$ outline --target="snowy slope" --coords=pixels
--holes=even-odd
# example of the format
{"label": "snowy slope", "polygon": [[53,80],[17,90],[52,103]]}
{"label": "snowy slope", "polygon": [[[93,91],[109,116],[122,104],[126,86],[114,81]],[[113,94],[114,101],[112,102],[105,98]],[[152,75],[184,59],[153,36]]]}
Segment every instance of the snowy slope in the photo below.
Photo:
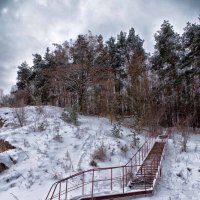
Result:
{"label": "snowy slope", "polygon": [[[130,137],[127,136],[131,133],[129,129],[123,127],[123,135],[121,139],[114,138],[111,133],[112,126],[108,119],[95,117],[80,116],[78,127],[64,122],[60,117],[63,110],[62,108],[46,106],[42,115],[38,115],[35,107],[26,107],[27,119],[26,126],[13,128],[13,118],[12,109],[8,108],[0,108],[0,116],[6,120],[6,127],[0,128],[0,139],[5,139],[17,148],[0,154],[0,161],[2,156],[5,158],[10,156],[18,162],[15,164],[9,163],[9,169],[0,174],[0,200],[44,200],[50,187],[55,181],[68,176],[80,170],[84,170],[92,168],[89,164],[91,160],[91,156],[95,149],[102,144],[107,148],[107,157],[104,162],[97,161],[98,167],[122,165],[133,155],[137,148],[133,149],[130,148]],[[191,135],[187,153],[180,153],[179,135],[175,135],[175,139],[170,139],[163,165],[162,176],[157,185],[154,196],[150,197],[141,198],[141,200],[199,200],[200,182],[200,135]],[[46,130],[38,132],[36,128],[38,121],[47,124]],[[126,144],[130,151],[126,154],[120,149]],[[146,136],[141,135],[140,138],[142,144]]]}
{"label": "snowy slope", "polygon": [[[123,135],[121,139],[115,138],[112,136],[111,131],[113,125],[111,125],[108,119],[94,117],[80,116],[79,121],[79,127],[65,122],[60,118],[63,111],[63,109],[56,107],[49,107],[47,106],[43,108],[44,112],[40,116],[34,107],[26,107],[26,113],[27,121],[25,126],[13,128],[13,110],[9,108],[0,108],[0,115],[3,119],[7,119],[6,126],[0,129],[0,139],[4,139],[8,141],[17,148],[3,153],[3,154],[10,155],[18,164],[11,165],[9,169],[0,174],[0,200],[7,200],[17,199],[24,200],[34,200],[45,199],[45,198],[50,187],[55,181],[68,176],[80,170],[85,170],[92,167],[89,164],[91,160],[91,155],[98,146],[104,145],[107,150],[107,156],[104,162],[97,161],[98,167],[121,165],[128,161],[128,160],[138,148],[132,149],[130,147],[130,137],[127,136],[131,134],[129,129],[123,127]],[[38,132],[35,127],[38,125],[38,121],[43,122],[48,125],[45,131]],[[126,155],[121,149],[125,144],[130,150]],[[145,138],[141,135],[141,145]]]}
{"label": "snowy slope", "polygon": [[162,170],[162,175],[158,182],[153,196],[151,197],[141,198],[141,200],[196,200],[200,200],[200,135],[191,134],[190,139],[188,143],[188,153],[180,153],[180,135],[176,134],[174,139],[169,140],[165,158],[163,163]]}

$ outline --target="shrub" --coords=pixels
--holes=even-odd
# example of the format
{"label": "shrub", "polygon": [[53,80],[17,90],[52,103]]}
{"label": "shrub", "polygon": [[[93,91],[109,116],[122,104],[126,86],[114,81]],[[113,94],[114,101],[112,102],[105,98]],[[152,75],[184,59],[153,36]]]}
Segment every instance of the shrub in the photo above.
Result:
{"label": "shrub", "polygon": [[0,128],[3,127],[4,123],[5,125],[6,120],[4,120],[4,119],[0,117]]}
{"label": "shrub", "polygon": [[46,130],[48,126],[48,123],[45,119],[45,121],[40,124],[39,123],[38,130],[40,132],[45,131]]}
{"label": "shrub", "polygon": [[79,111],[77,104],[74,104],[71,108],[68,113],[64,112],[61,114],[61,116],[62,120],[68,123],[73,123],[74,125],[78,125],[78,109]]}
{"label": "shrub", "polygon": [[63,141],[63,137],[59,134],[57,134],[52,138],[56,141],[62,143]]}
{"label": "shrub", "polygon": [[131,127],[132,127],[131,133],[133,134],[129,135],[132,137],[132,146],[133,148],[139,145],[140,139],[138,135],[140,134],[141,130],[140,118],[139,118],[138,114],[135,114],[132,118],[132,123]]}
{"label": "shrub", "polygon": [[74,134],[77,139],[81,139],[84,135],[85,134],[88,132],[88,128],[87,127],[83,128],[77,127],[77,131],[74,132]]}
{"label": "shrub", "polygon": [[126,144],[122,146],[121,147],[120,149],[122,149],[120,150],[124,153],[125,157],[128,151],[128,148]]}
{"label": "shrub", "polygon": [[69,116],[73,124],[77,125],[78,123],[78,109],[79,111],[78,106],[77,104],[74,104],[71,109],[69,113]]}
{"label": "shrub", "polygon": [[122,131],[120,122],[119,122],[115,124],[114,123],[112,130],[111,131],[113,136],[117,138],[121,138],[122,136]]}
{"label": "shrub", "polygon": [[48,126],[47,116],[45,112],[45,111],[42,106],[37,106],[39,107],[35,107],[35,115],[33,121],[34,119],[34,122],[32,126],[30,127],[32,128],[34,132],[41,132],[46,130]]}
{"label": "shrub", "polygon": [[97,163],[93,158],[90,162],[90,166],[95,167],[97,167]]}
{"label": "shrub", "polygon": [[7,169],[9,168],[3,163],[0,163],[0,173]]}
{"label": "shrub", "polygon": [[22,106],[23,107],[13,108],[13,113],[14,121],[21,127],[22,127],[26,124],[26,120],[27,116],[26,108]]}
{"label": "shrub", "polygon": [[101,146],[97,147],[93,153],[92,155],[92,159],[95,160],[104,161],[105,160],[107,156],[107,152],[106,148],[102,143]]}
{"label": "shrub", "polygon": [[65,122],[69,123],[70,119],[69,121],[69,114],[65,112],[62,112],[61,117],[61,119]]}
{"label": "shrub", "polygon": [[180,117],[179,122],[176,123],[176,126],[178,130],[181,134],[182,138],[180,142],[181,142],[181,152],[187,152],[187,144],[189,140],[190,136],[190,132],[189,128],[188,128],[191,122],[191,116],[190,116],[186,118],[181,118]]}

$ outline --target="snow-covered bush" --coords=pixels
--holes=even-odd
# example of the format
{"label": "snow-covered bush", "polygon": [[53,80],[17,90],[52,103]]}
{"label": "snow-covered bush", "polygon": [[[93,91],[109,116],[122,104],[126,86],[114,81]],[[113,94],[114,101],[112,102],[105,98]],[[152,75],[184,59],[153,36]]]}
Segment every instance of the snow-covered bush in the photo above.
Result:
{"label": "snow-covered bush", "polygon": [[0,117],[0,128],[3,127],[4,124],[6,120],[4,120],[4,119]]}
{"label": "snow-covered bush", "polygon": [[69,116],[71,121],[74,125],[78,125],[78,109],[79,111],[78,106],[77,104],[74,104],[70,110],[69,112]]}
{"label": "snow-covered bush", "polygon": [[180,143],[181,147],[180,151],[183,152],[187,152],[187,144],[189,140],[190,134],[189,126],[190,124],[190,117],[187,118],[179,119],[179,122],[176,123],[176,126],[178,130],[181,134],[182,137]]}
{"label": "snow-covered bush", "polygon": [[90,164],[89,162],[90,166],[94,167],[97,167],[97,162],[93,159],[91,159]]}
{"label": "snow-covered bush", "polygon": [[27,112],[26,108],[22,106],[23,107],[13,108],[12,112],[13,114],[13,119],[14,117],[13,121],[18,125],[21,127],[23,127],[25,124],[26,126]]}
{"label": "snow-covered bush", "polygon": [[69,170],[74,171],[74,168],[72,160],[70,155],[68,151],[67,151],[64,158],[63,157],[64,163],[64,165],[63,165],[65,169],[65,173],[66,172]]}
{"label": "snow-covered bush", "polygon": [[117,138],[121,138],[122,136],[122,131],[120,122],[114,124],[112,129],[111,132],[113,137]]}
{"label": "snow-covered bush", "polygon": [[140,119],[138,115],[136,113],[132,118],[132,123],[131,128],[132,128],[131,132],[132,134],[128,136],[130,136],[132,141],[132,145],[130,145],[134,148],[139,145],[140,141],[139,135],[141,131]]}
{"label": "snow-covered bush", "polygon": [[64,141],[62,136],[59,134],[57,134],[53,137],[53,141],[54,140],[61,143]]}
{"label": "snow-covered bush", "polygon": [[85,128],[81,128],[78,126],[76,131],[74,132],[74,136],[75,135],[77,139],[81,139],[84,135],[85,134],[88,132],[88,128],[87,127]]}
{"label": "snow-covered bush", "polygon": [[45,131],[48,126],[47,116],[43,107],[41,106],[37,106],[39,107],[35,107],[35,115],[33,120],[34,122],[32,126],[30,127],[32,128],[34,132],[40,132]]}
{"label": "snow-covered bush", "polygon": [[122,145],[120,148],[120,149],[124,155],[125,157],[127,154],[128,150],[129,150],[127,145],[125,144],[126,145]]}
{"label": "snow-covered bush", "polygon": [[133,133],[127,136],[131,137],[131,147],[134,148],[138,146],[139,146],[140,142],[140,139],[137,132],[135,130],[131,130],[131,133]]}
{"label": "snow-covered bush", "polygon": [[94,160],[104,161],[107,157],[107,150],[103,143],[95,149],[91,157],[92,157],[93,161]]}
{"label": "snow-covered bush", "polygon": [[59,180],[63,178],[62,174],[56,171],[55,170],[52,174],[51,172],[52,176],[51,178],[54,180]]}
{"label": "snow-covered bush", "polygon": [[196,144],[194,150],[194,152],[197,152],[198,150],[198,144]]}
{"label": "snow-covered bush", "polygon": [[71,123],[75,125],[78,125],[78,109],[79,111],[77,104],[74,104],[71,108],[67,114],[65,111],[61,114],[61,118],[64,119],[62,120],[68,123]]}
{"label": "snow-covered bush", "polygon": [[69,123],[70,119],[69,121],[69,114],[64,111],[63,111],[61,115],[61,119],[65,122]]}

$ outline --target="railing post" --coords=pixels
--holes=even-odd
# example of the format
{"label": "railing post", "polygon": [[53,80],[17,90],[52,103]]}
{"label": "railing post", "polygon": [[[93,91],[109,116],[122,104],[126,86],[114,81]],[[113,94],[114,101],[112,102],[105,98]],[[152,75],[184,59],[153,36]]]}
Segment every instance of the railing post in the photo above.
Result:
{"label": "railing post", "polygon": [[92,198],[93,200],[94,188],[94,170],[93,168],[92,175]]}
{"label": "railing post", "polygon": [[84,195],[84,171],[83,173],[82,186],[82,195]]}
{"label": "railing post", "polygon": [[113,188],[112,187],[112,177],[113,179],[112,171],[112,167],[111,170],[111,192]]}
{"label": "railing post", "polygon": [[123,187],[123,194],[124,192],[124,184],[125,186],[124,181],[124,165],[123,167],[123,178],[122,176],[123,182],[122,181]]}
{"label": "railing post", "polygon": [[146,174],[145,165],[144,168],[144,176],[145,188],[145,197],[146,195]]}
{"label": "railing post", "polygon": [[147,155],[147,142],[145,145],[145,158]]}
{"label": "railing post", "polygon": [[143,149],[144,145],[142,148],[142,161],[143,163],[144,155],[144,147]]}
{"label": "railing post", "polygon": [[135,156],[135,165],[137,165],[137,153]]}
{"label": "railing post", "polygon": [[58,184],[57,182],[56,186],[55,186],[50,199],[53,199],[53,196],[55,192],[58,185]]}
{"label": "railing post", "polygon": [[66,187],[65,200],[67,200],[68,187],[68,180],[66,180]]}
{"label": "railing post", "polygon": [[133,169],[132,158],[131,160],[131,179],[133,175]]}
{"label": "railing post", "polygon": [[160,165],[160,178],[162,173],[161,167]]}
{"label": "railing post", "polygon": [[149,152],[152,148],[153,144],[153,138],[150,139]]}
{"label": "railing post", "polygon": [[61,183],[60,181],[59,188],[59,200],[60,200],[61,194]]}
{"label": "railing post", "polygon": [[127,186],[127,167],[125,165],[125,183]]}
{"label": "railing post", "polygon": [[140,164],[140,149],[139,151],[139,166]]}

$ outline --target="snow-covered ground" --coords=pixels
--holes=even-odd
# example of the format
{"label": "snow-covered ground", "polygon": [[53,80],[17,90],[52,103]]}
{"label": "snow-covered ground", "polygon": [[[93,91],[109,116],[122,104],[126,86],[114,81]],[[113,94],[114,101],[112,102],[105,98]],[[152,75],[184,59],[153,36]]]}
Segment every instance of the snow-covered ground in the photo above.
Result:
{"label": "snow-covered ground", "polygon": [[[111,130],[113,127],[108,119],[95,117],[81,116],[79,118],[79,127],[65,122],[60,118],[63,111],[62,108],[47,106],[43,108],[44,113],[34,107],[26,107],[26,125],[22,127],[15,127],[16,119],[14,119],[13,110],[9,108],[0,108],[0,115],[2,118],[7,120],[5,125],[0,130],[0,138],[10,142],[16,149],[1,153],[0,162],[11,156],[17,163],[15,164],[9,165],[9,169],[0,174],[0,200],[11,200],[15,199],[24,200],[44,200],[52,184],[56,181],[79,171],[92,168],[90,165],[91,158],[93,153],[99,146],[103,145],[106,149],[106,157],[104,161],[96,161],[99,168],[100,167],[122,165],[130,159],[137,149],[130,148],[131,143],[131,139],[128,135],[132,134],[129,129],[122,127],[123,135],[120,139],[113,137]],[[42,131],[37,130],[42,123],[46,126],[46,130]],[[126,146],[130,150],[126,154],[122,149]],[[141,144],[144,142],[144,136],[140,136]]]}
{"label": "snow-covered ground", "polygon": [[[44,200],[52,184],[61,178],[66,177],[79,171],[91,168],[90,163],[93,152],[103,144],[106,149],[107,156],[104,161],[96,161],[99,167],[124,165],[137,149],[130,148],[131,143],[130,132],[128,128],[122,127],[123,135],[120,139],[112,137],[111,130],[113,126],[108,119],[95,117],[79,116],[79,127],[65,122],[61,118],[63,109],[56,107],[45,106],[42,113],[34,107],[26,107],[26,115],[27,121],[25,126],[21,127],[13,127],[14,117],[10,108],[0,108],[0,117],[7,120],[5,126],[0,129],[0,139],[5,139],[17,148],[0,154],[0,161],[4,162],[10,156],[18,163],[14,164],[10,163],[9,168],[0,174],[0,200]],[[188,152],[180,154],[179,135],[176,135],[174,140],[170,139],[163,165],[163,173],[161,179],[158,181],[154,196],[142,198],[148,200],[199,200],[200,182],[200,135],[191,135],[188,145]],[[45,130],[38,132],[38,128],[41,124],[45,125]],[[146,140],[144,134],[140,136],[140,145]],[[125,145],[129,150],[127,154],[123,150]]]}
{"label": "snow-covered ground", "polygon": [[141,200],[200,200],[200,135],[191,134],[188,144],[188,153],[180,153],[180,139],[181,141],[180,135],[176,134],[174,138],[169,140],[165,158],[162,165],[162,175],[157,183],[154,194],[154,196],[150,197],[141,198]]}

